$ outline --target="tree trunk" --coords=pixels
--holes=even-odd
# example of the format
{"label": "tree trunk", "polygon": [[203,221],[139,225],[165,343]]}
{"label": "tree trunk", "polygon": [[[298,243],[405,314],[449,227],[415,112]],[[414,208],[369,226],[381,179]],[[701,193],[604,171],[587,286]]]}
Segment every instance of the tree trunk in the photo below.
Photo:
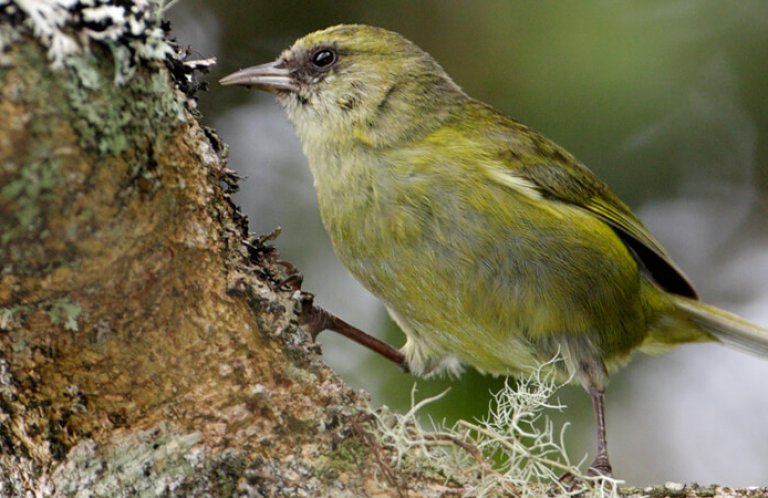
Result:
{"label": "tree trunk", "polygon": [[455,480],[424,465],[392,467],[390,449],[381,444],[365,395],[351,390],[323,365],[318,350],[297,325],[310,297],[283,283],[286,274],[267,238],[249,237],[246,220],[230,198],[238,180],[226,167],[226,148],[212,130],[200,126],[195,108],[192,65],[183,63],[143,1],[118,15],[72,2],[11,3],[0,0],[0,271],[0,496],[459,496],[462,490]]}
{"label": "tree trunk", "polygon": [[[349,428],[366,410],[365,397],[347,387],[323,365],[317,349],[296,325],[301,304],[292,290],[279,288],[283,275],[275,252],[264,240],[249,238],[246,221],[230,198],[237,180],[226,167],[226,149],[212,130],[200,126],[189,84],[190,69],[173,56],[145,57],[129,45],[129,36],[101,41],[81,32],[58,33],[82,44],[76,54],[49,54],[61,66],[55,69],[46,53],[46,37],[33,36],[26,11],[0,2],[5,50],[0,75],[0,449],[0,496],[42,495],[112,496],[127,495],[225,496],[238,492],[255,496],[329,496],[343,491],[352,496],[385,494],[367,444]],[[77,6],[68,30],[83,29],[84,7]]]}

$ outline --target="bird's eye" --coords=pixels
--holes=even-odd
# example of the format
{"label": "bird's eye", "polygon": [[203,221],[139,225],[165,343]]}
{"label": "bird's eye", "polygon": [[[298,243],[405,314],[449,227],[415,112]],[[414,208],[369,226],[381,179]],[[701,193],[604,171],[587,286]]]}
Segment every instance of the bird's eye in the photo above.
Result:
{"label": "bird's eye", "polygon": [[313,54],[310,59],[311,63],[317,68],[322,69],[327,68],[332,65],[336,61],[337,57],[336,53],[330,49],[320,49]]}

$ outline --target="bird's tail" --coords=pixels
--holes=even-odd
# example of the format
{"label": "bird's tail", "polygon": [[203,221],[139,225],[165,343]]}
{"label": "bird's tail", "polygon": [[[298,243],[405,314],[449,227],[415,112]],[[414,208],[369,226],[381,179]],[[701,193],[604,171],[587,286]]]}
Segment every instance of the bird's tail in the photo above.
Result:
{"label": "bird's tail", "polygon": [[675,306],[681,313],[686,321],[714,337],[725,344],[744,351],[768,357],[768,329],[762,327],[743,319],[736,315],[697,301],[675,295],[674,300]]}

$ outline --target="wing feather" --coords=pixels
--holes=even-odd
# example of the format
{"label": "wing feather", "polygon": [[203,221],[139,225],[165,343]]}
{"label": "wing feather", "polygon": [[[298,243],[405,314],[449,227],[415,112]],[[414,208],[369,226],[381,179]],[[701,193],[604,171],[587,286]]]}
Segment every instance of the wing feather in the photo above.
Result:
{"label": "wing feather", "polygon": [[685,274],[679,269],[659,242],[655,240],[626,204],[620,200],[585,166],[580,163],[569,153],[557,145],[524,125],[510,120],[510,139],[507,148],[499,151],[499,167],[504,169],[490,175],[495,181],[519,187],[524,186],[530,197],[533,189],[544,199],[570,204],[598,218],[610,226],[631,251],[640,265],[658,285],[671,293],[697,299],[697,293]]}

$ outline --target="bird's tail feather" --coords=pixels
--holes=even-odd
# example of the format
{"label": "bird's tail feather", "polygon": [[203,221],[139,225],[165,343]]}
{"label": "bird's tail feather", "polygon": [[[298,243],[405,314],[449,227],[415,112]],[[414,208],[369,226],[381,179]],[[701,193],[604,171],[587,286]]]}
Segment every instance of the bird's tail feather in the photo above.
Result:
{"label": "bird's tail feather", "polygon": [[725,344],[744,351],[768,357],[768,329],[759,326],[736,315],[697,301],[683,297],[675,296],[675,307],[684,314],[685,318],[704,331],[710,334]]}

